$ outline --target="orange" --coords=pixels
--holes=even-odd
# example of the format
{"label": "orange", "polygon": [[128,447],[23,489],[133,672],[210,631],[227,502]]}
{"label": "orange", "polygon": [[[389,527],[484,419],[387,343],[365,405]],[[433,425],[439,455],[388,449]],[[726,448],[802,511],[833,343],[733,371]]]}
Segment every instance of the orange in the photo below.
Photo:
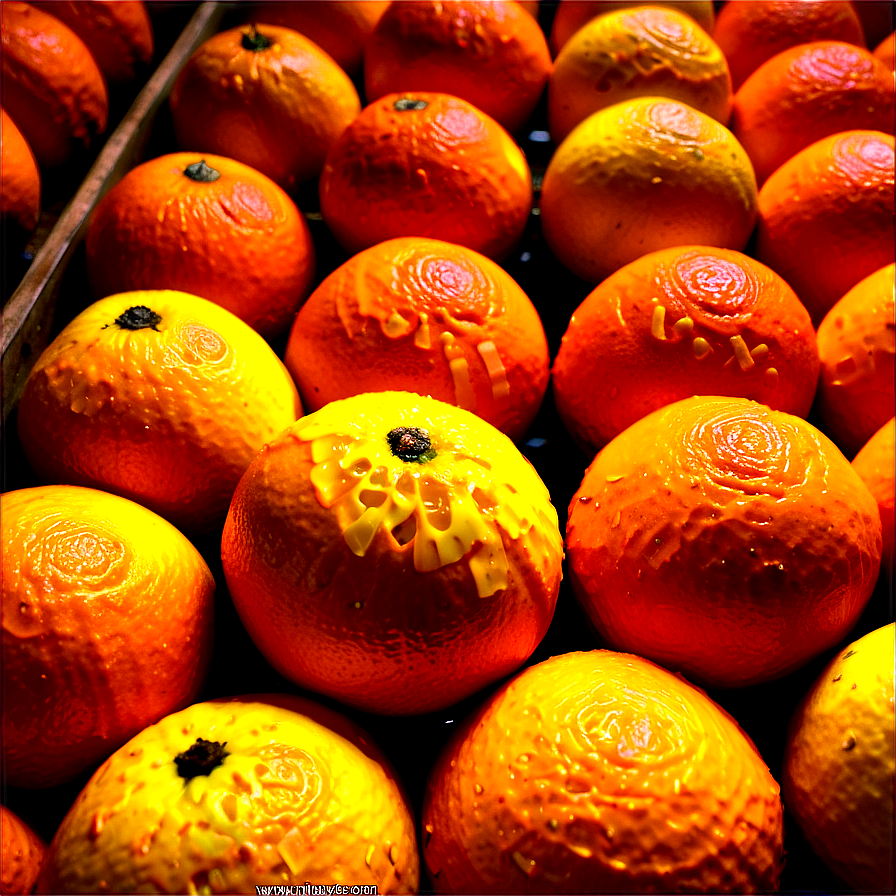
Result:
{"label": "orange", "polygon": [[761,65],[742,85],[735,96],[731,128],[750,157],[760,185],[778,167],[801,150],[820,139],[842,131],[862,129],[893,133],[896,96],[892,72],[865,49],[839,41],[817,41],[785,50]]}
{"label": "orange", "polygon": [[534,651],[551,622],[561,577],[562,543],[555,510],[536,471],[507,437],[469,412],[430,398],[409,393],[377,392],[333,402],[284,431],[258,454],[237,488],[224,529],[221,556],[231,596],[248,633],[269,662],[290,681],[368,711],[386,714],[414,714],[448,707],[517,669]]}
{"label": "orange", "polygon": [[287,27],[301,33],[314,42],[340,65],[350,76],[360,72],[363,60],[364,49],[378,21],[389,4],[388,0],[310,0],[286,3],[275,0],[253,4],[252,14],[254,21]]}
{"label": "orange", "polygon": [[803,44],[823,40],[844,41],[860,47],[866,46],[862,25],[854,4],[845,0],[729,0],[721,8],[712,35],[727,58],[735,91],[762,64],[784,50]]}
{"label": "orange", "polygon": [[37,226],[41,209],[41,177],[34,154],[20,131],[4,109],[0,108],[0,191],[0,211],[4,224],[8,222],[18,228],[21,234],[31,234]]}
{"label": "orange", "polygon": [[881,517],[883,546],[882,553],[882,568],[889,571],[892,576],[894,560],[896,556],[896,537],[894,523],[894,504],[896,504],[896,419],[891,419],[873,434],[853,459],[853,467],[877,501]]}
{"label": "orange", "polygon": [[763,892],[776,890],[783,863],[783,822],[779,788],[752,742],[735,721],[703,692],[652,663],[635,656],[602,650],[559,655],[526,670],[498,691],[456,732],[429,776],[422,815],[424,862],[437,893],[532,893]]}
{"label": "orange", "polygon": [[820,424],[828,436],[849,456],[853,456],[880,427],[895,414],[894,381],[896,374],[896,314],[894,310],[894,285],[896,281],[896,264],[890,264],[862,280],[837,302],[827,314],[818,329],[818,346],[821,364],[817,402]]}
{"label": "orange", "polygon": [[551,68],[551,57],[544,34],[535,19],[518,4],[509,0],[403,0],[388,7],[380,19],[365,49],[364,64],[365,92],[369,102],[399,91],[425,91],[455,95],[467,101],[513,132],[521,128],[530,117],[546,85]]}
{"label": "orange", "polygon": [[815,851],[854,891],[888,893],[894,890],[894,811],[896,807],[896,765],[894,758],[894,623],[868,633],[842,650],[825,668],[799,706],[791,722],[784,758],[783,785],[786,805]]}
{"label": "orange", "polygon": [[[646,5],[640,0],[561,0],[557,5],[552,23],[550,38],[550,46],[556,57],[574,33],[598,16],[621,9],[627,9]],[[660,0],[649,4],[649,6],[676,9],[689,15],[706,33],[712,33],[715,19],[714,7],[711,0]]]}
{"label": "orange", "polygon": [[551,138],[558,143],[580,122],[599,109],[639,96],[661,96],[681,101],[727,125],[731,110],[732,90],[726,61],[716,44],[686,13],[671,9],[648,6],[611,12],[587,22],[566,44],[557,57],[548,85],[547,112]]}
{"label": "orange", "polygon": [[86,237],[87,269],[92,292],[98,298],[121,292],[144,289],[176,289],[212,300],[239,317],[268,339],[290,327],[296,311],[312,289],[315,270],[315,251],[306,221],[287,194],[265,175],[239,162],[221,156],[184,152],[160,156],[135,167],[96,204]]}
{"label": "orange", "polygon": [[82,39],[94,57],[108,84],[126,83],[133,80],[141,68],[150,64],[154,51],[154,38],[152,25],[145,3],[140,0],[37,0],[34,5],[56,16]]}
{"label": "orange", "polygon": [[542,184],[540,216],[544,238],[561,263],[580,278],[595,284],[626,264],[647,253],[672,246],[694,244],[743,250],[751,234],[756,220],[757,186],[749,158],[732,134],[719,122],[681,102],[654,97],[632,99],[596,112],[579,124],[556,150],[547,167]]}
{"label": "orange", "polygon": [[202,686],[211,651],[214,580],[202,557],[179,531],[146,508],[106,492],[69,486],[47,486],[7,492],[2,495],[2,637],[4,690],[2,708],[3,763],[6,783],[20,787],[52,787],[90,769],[142,728],[193,700]]}
{"label": "orange", "polygon": [[181,148],[219,154],[240,161],[258,170],[288,190],[319,176],[328,150],[362,108],[358,94],[347,74],[311,40],[288,28],[265,24],[234,28],[214,35],[202,44],[184,65],[171,91],[170,104],[177,141]]}
{"label": "orange", "polygon": [[295,387],[280,360],[258,335],[223,308],[197,297],[172,291],[145,291],[114,295],[91,305],[66,327],[39,358],[28,377],[18,409],[18,431],[26,457],[42,481],[91,486],[115,492],[147,506],[179,526],[192,531],[207,531],[221,525],[237,482],[261,446],[303,413]]}
{"label": "orange", "polygon": [[873,54],[876,58],[883,62],[890,71],[896,70],[896,32],[892,32],[875,47]]}
{"label": "orange", "polygon": [[881,551],[880,519],[875,499],[837,447],[805,420],[744,399],[698,396],[673,403],[639,420],[606,446],[593,461],[570,505],[567,538],[570,576],[574,592],[598,634],[607,645],[649,658],[694,679],[716,687],[746,686],[783,676],[839,642],[857,621],[877,582]]}
{"label": "orange", "polygon": [[831,307],[859,281],[893,261],[894,229],[894,186],[896,182],[893,136],[873,131],[850,131],[826,137],[795,154],[769,177],[759,193],[759,218],[754,256],[778,272],[793,288],[818,326]]}
{"label": "orange", "polygon": [[343,886],[338,892],[417,893],[419,866],[413,817],[393,772],[371,737],[343,716],[301,697],[274,694],[248,696],[196,704],[145,729],[108,759],[87,784],[53,838],[38,885],[38,893],[80,893],[121,892],[257,894],[259,886],[290,893],[292,885]]}
{"label": "orange", "polygon": [[2,52],[3,106],[20,129],[41,166],[57,166],[67,161],[78,145],[88,146],[95,136],[105,131],[108,117],[108,95],[105,80],[91,52],[80,38],[56,17],[26,3],[5,0],[0,6],[0,42]]}
{"label": "orange", "polygon": [[537,310],[518,284],[497,264],[470,249],[437,240],[409,237],[390,240],[359,252],[325,279],[304,305],[291,331],[284,360],[297,384],[307,411],[315,411],[331,401],[370,391],[404,390],[424,394],[472,411],[517,441],[526,433],[541,404],[549,379],[548,343]]}
{"label": "orange", "polygon": [[319,182],[322,218],[349,255],[388,239],[401,236],[427,237],[460,244],[499,261],[508,256],[524,234],[533,199],[531,174],[523,151],[497,122],[464,100],[444,94],[419,92],[389,95],[369,104],[344,132],[331,149]]}
{"label": "orange", "polygon": [[806,417],[813,403],[819,367],[815,333],[807,312],[788,285],[771,270],[743,254],[729,250],[687,246],[653,252],[618,270],[591,292],[573,314],[553,366],[553,389],[557,409],[566,428],[590,455],[643,416],[677,400],[700,394],[738,396],[759,401],[773,408]]}
{"label": "orange", "polygon": [[31,894],[46,852],[46,846],[39,836],[19,817],[4,806],[0,806],[0,891],[4,894]]}

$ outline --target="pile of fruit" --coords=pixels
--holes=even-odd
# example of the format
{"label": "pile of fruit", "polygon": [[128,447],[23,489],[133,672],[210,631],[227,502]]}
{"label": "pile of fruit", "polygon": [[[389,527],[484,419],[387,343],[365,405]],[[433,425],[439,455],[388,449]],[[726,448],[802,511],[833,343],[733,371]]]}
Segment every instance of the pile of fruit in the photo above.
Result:
{"label": "pile of fruit", "polygon": [[[896,439],[894,280],[894,39],[891,3],[830,0],[750,0],[659,2],[468,0],[234,3],[229,21],[185,62],[167,101],[171,150],[138,163],[95,206],[83,246],[83,301],[36,360],[6,431],[2,504],[2,893],[556,893],[894,891],[894,475]],[[26,231],[37,220],[40,170],[59,167],[100,122],[100,86],[133,62],[134,46],[115,46],[110,8],[143,8],[141,3],[3,3],[3,218]],[[89,18],[108,59],[67,37]],[[52,45],[55,66],[34,61]]]}

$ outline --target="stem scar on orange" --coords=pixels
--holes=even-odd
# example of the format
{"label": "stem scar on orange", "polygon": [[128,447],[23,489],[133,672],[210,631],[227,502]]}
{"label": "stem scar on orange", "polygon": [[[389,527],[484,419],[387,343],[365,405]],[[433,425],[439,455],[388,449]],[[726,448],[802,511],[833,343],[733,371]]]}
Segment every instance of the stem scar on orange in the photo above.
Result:
{"label": "stem scar on orange", "polygon": [[507,436],[469,412],[430,398],[409,393],[379,392],[334,401],[286,430],[260,452],[237,487],[221,540],[223,567],[233,601],[250,636],[271,664],[290,681],[369,711],[395,715],[419,713],[447,707],[518,668],[533,652],[550,625],[560,584],[563,552],[556,511],[538,474]]}

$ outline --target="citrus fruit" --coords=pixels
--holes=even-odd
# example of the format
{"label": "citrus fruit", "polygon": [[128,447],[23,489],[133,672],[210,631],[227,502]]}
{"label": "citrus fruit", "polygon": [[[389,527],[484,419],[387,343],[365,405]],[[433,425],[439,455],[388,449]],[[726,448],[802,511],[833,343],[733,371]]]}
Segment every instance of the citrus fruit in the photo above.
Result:
{"label": "citrus fruit", "polygon": [[215,153],[238,160],[258,170],[287,190],[320,175],[328,149],[362,108],[355,86],[339,65],[308,38],[288,28],[265,24],[253,25],[224,30],[205,41],[186,62],[171,91],[170,105],[177,141],[182,149]]}
{"label": "citrus fruit", "polygon": [[362,67],[364,49],[379,19],[389,4],[388,0],[303,0],[299,2],[286,3],[276,0],[253,4],[253,21],[288,27],[301,33],[314,42],[330,56],[350,75],[356,74]]}
{"label": "citrus fruit", "polygon": [[145,291],[114,295],[93,304],[73,320],[41,355],[28,377],[18,409],[18,431],[27,459],[42,480],[103,488],[142,503],[182,528],[205,532],[222,523],[237,482],[260,447],[302,414],[298,393],[282,363],[261,337],[224,309],[201,298],[173,291]]}
{"label": "citrus fruit", "polygon": [[60,165],[68,160],[78,145],[87,146],[95,135],[104,133],[108,117],[108,95],[105,80],[91,52],[80,38],[56,17],[26,3],[9,0],[0,4],[0,43],[2,51],[3,106],[22,132],[40,165],[50,167]]}
{"label": "citrus fruit", "polygon": [[550,135],[555,142],[561,142],[577,124],[598,110],[637,96],[661,96],[681,101],[727,125],[731,110],[732,90],[726,61],[718,47],[690,16],[675,9],[647,6],[610,12],[587,23],[567,41],[557,57],[548,83],[547,110]]}
{"label": "citrus fruit", "polygon": [[410,714],[445,708],[518,668],[534,651],[551,622],[561,577],[562,544],[556,513],[539,475],[508,438],[470,412],[412,393],[378,392],[335,401],[291,426],[258,454],[237,488],[223,532],[222,561],[231,596],[249,635],[275,669],[295,683],[369,711],[387,714]]}
{"label": "citrus fruit", "polygon": [[551,69],[551,57],[544,34],[535,19],[518,4],[509,0],[409,0],[390,4],[379,20],[364,51],[364,84],[368,102],[401,91],[425,91],[450,94],[464,99],[512,132],[518,130],[529,119],[546,85]]}
{"label": "citrus fruit", "polygon": [[54,836],[36,891],[42,893],[152,892],[161,893],[257,893],[256,887],[305,884],[369,888],[362,892],[413,893],[418,889],[419,867],[413,818],[395,776],[371,738],[347,719],[308,700],[290,695],[254,695],[195,704],[143,730],[109,758],[88,782]]}
{"label": "citrus fruit", "polygon": [[498,261],[506,257],[519,242],[529,217],[533,198],[531,174],[522,150],[499,124],[464,100],[444,94],[418,92],[387,95],[367,106],[333,145],[320,178],[320,201],[323,218],[340,244],[350,255],[390,238],[402,236],[429,237],[463,245]]}
{"label": "citrus fruit", "polygon": [[37,0],[34,5],[56,16],[81,38],[92,54],[109,85],[131,82],[141,67],[149,64],[154,54],[154,37],[152,24],[145,3],[139,0],[42,0]]}
{"label": "citrus fruit", "polygon": [[422,816],[424,862],[437,893],[515,893],[750,892],[775,890],[783,863],[783,825],[779,788],[752,742],[729,715],[697,688],[648,661],[634,656],[604,650],[560,655],[525,670],[491,697],[454,735],[429,777]]}
{"label": "citrus fruit", "polygon": [[793,815],[813,849],[851,888],[864,893],[893,891],[894,883],[894,822],[896,771],[894,764],[894,623],[866,634],[838,653],[813,684],[791,721],[785,753],[782,781],[787,811]]}
{"label": "citrus fruit", "polygon": [[19,817],[4,806],[0,806],[0,891],[4,894],[31,894],[46,852],[46,846],[39,836]]}
{"label": "citrus fruit", "polygon": [[0,211],[4,224],[8,223],[18,228],[21,234],[30,234],[35,230],[40,216],[41,204],[41,178],[35,157],[22,134],[5,110],[0,107],[0,168],[2,172],[0,183]]}
{"label": "citrus fruit", "polygon": [[883,62],[890,71],[896,70],[896,32],[892,32],[875,47],[873,54],[876,58]]}
{"label": "citrus fruit", "polygon": [[755,70],[772,57],[789,48],[815,41],[830,40],[844,41],[862,47],[866,46],[862,25],[854,4],[845,0],[729,0],[720,9],[712,35],[728,60],[735,91],[739,88]]}
{"label": "citrus fruit", "polygon": [[816,328],[833,305],[859,281],[893,261],[894,229],[894,136],[874,131],[850,131],[829,136],[802,150],[778,168],[763,185],[759,195],[759,217],[754,256],[778,272],[790,284],[809,311]]}
{"label": "citrus fruit", "polygon": [[896,557],[896,537],[894,527],[894,504],[896,504],[896,419],[891,419],[869,438],[853,460],[853,467],[877,501],[882,523],[882,568],[893,572],[893,564]]}
{"label": "citrus fruit", "polygon": [[203,681],[211,651],[214,580],[202,557],[179,531],[146,508],[106,492],[69,486],[46,486],[7,492],[2,495],[2,637],[4,684],[2,711],[3,762],[7,783],[22,787],[51,787],[95,766],[140,729],[195,699]]}
{"label": "citrus fruit", "polygon": [[881,550],[880,520],[874,497],[834,444],[805,420],[745,399],[700,395],[671,404],[639,420],[610,442],[594,459],[570,505],[567,535],[570,577],[574,592],[598,634],[608,646],[637,653],[709,685],[720,687],[746,686],[783,676],[839,642],[856,623],[877,582]]}
{"label": "citrus fruit", "polygon": [[555,151],[544,175],[539,212],[544,238],[562,265],[587,282],[596,283],[624,265],[649,252],[673,246],[691,244],[743,249],[752,233],[757,213],[757,186],[749,158],[729,130],[710,117],[678,101],[649,96],[623,102],[594,113],[579,124]]}
{"label": "citrus fruit", "polygon": [[268,339],[290,327],[296,311],[312,288],[315,270],[315,253],[307,223],[287,194],[269,178],[249,166],[221,156],[183,152],[160,156],[135,167],[99,201],[91,218],[86,238],[87,269],[92,291],[97,299],[114,293],[143,289],[175,289],[207,298],[228,309]]}
{"label": "citrus fruit", "polygon": [[775,272],[737,251],[683,245],[650,253],[616,271],[591,292],[573,314],[554,362],[552,382],[555,402],[562,421],[575,440],[591,455],[639,418],[669,403],[698,394],[728,395],[754,399],[773,408],[806,417],[813,403],[819,367],[815,333],[807,312],[789,286]]}
{"label": "citrus fruit", "polygon": [[837,302],[827,314],[818,329],[818,347],[821,364],[817,402],[820,424],[828,436],[849,456],[854,455],[879,428],[896,413],[894,382],[896,375],[896,313],[894,309],[894,286],[896,282],[896,264],[890,264],[862,280]]}
{"label": "citrus fruit", "polygon": [[[598,16],[621,9],[627,9],[646,5],[640,0],[560,0],[556,8],[552,23],[550,38],[550,46],[556,57],[574,33]],[[660,0],[649,4],[650,6],[675,9],[690,15],[705,32],[712,33],[715,19],[714,6],[710,0]]]}
{"label": "citrus fruit", "polygon": [[801,150],[820,139],[842,131],[862,129],[893,133],[896,96],[892,72],[865,49],[840,41],[816,41],[783,51],[761,65],[742,85],[735,96],[731,128],[749,155],[760,184],[778,167]]}
{"label": "citrus fruit", "polygon": [[541,404],[549,379],[548,345],[539,315],[528,296],[500,266],[473,250],[438,240],[407,237],[386,241],[358,253],[327,277],[306,302],[292,327],[284,359],[301,393],[306,411],[315,411],[331,401],[370,391],[403,390],[425,394],[473,412],[516,440],[528,430]]}

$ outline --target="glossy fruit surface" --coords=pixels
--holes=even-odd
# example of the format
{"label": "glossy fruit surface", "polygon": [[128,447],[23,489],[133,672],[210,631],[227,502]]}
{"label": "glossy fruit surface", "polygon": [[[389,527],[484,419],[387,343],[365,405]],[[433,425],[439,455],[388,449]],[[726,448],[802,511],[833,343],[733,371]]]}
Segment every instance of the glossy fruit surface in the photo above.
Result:
{"label": "glossy fruit surface", "polygon": [[2,136],[0,147],[0,168],[2,175],[0,182],[0,213],[4,222],[15,225],[23,234],[30,234],[37,226],[41,209],[41,178],[35,157],[22,134],[5,110],[0,107],[0,129]]}
{"label": "glossy fruit surface", "polygon": [[896,627],[892,623],[867,634],[838,653],[815,682],[793,718],[788,737],[782,781],[786,806],[817,853],[852,889],[865,893],[893,891],[894,881],[894,812],[896,808],[896,763],[894,759],[894,634]]}
{"label": "glossy fruit surface", "polygon": [[875,499],[835,445],[805,420],[744,399],[696,396],[674,403],[641,419],[608,444],[594,459],[570,505],[567,538],[570,576],[574,592],[599,636],[610,646],[647,657],[706,685],[722,687],[746,686],[786,675],[843,638],[857,621],[877,582],[881,551],[880,519]]}
{"label": "glossy fruit surface", "polygon": [[192,701],[202,685],[211,650],[214,580],[203,558],[179,531],[144,507],[105,492],[69,486],[46,486],[6,492],[2,495],[2,638],[4,683],[2,729],[6,782],[19,787],[51,787],[92,768],[145,726]]}
{"label": "glossy fruit surface", "polygon": [[313,880],[318,885],[372,886],[380,893],[416,893],[420,869],[412,817],[391,769],[370,737],[339,714],[299,697],[278,694],[248,696],[196,704],[145,729],[106,761],[86,785],[52,841],[37,892],[44,893],[150,892],[159,893],[256,893],[256,886],[293,885]]}
{"label": "glossy fruit surface", "polygon": [[890,71],[896,70],[896,32],[891,32],[888,36],[881,41],[875,48],[873,52],[874,56],[885,64]]}
{"label": "glossy fruit surface", "polygon": [[783,829],[779,789],[757,750],[733,719],[696,687],[639,657],[602,650],[559,655],[526,670],[502,688],[456,733],[430,775],[422,819],[425,864],[437,893],[516,893],[746,892],[775,890],[782,867]]}
{"label": "glossy fruit surface", "polygon": [[18,433],[27,457],[41,480],[102,488],[135,500],[189,531],[207,531],[221,525],[237,482],[261,446],[302,415],[300,400],[287,370],[262,338],[229,312],[201,298],[173,291],[143,291],[113,295],[90,306],[67,326],[41,356],[30,373],[18,410]]}
{"label": "glossy fruit surface", "polygon": [[553,393],[562,421],[578,443],[591,455],[635,421],[666,404],[697,394],[729,395],[753,399],[774,408],[805,417],[813,404],[819,367],[815,335],[808,313],[788,285],[776,273],[740,252],[706,247],[682,246],[651,253],[621,268],[595,288],[573,314],[553,366]]}
{"label": "glossy fruit surface", "polygon": [[347,128],[331,150],[320,179],[320,202],[324,221],[349,255],[399,235],[425,237],[461,244],[498,261],[506,257],[520,240],[529,217],[533,198],[531,174],[522,150],[499,124],[466,101],[446,94],[416,92],[389,95],[369,104]]}
{"label": "glossy fruit surface", "polygon": [[362,108],[355,86],[340,66],[307,37],[288,28],[265,24],[232,28],[212,36],[197,49],[180,72],[171,92],[170,105],[178,144],[182,149],[215,153],[242,162],[263,173],[287,190],[320,175],[328,150]]}
{"label": "glossy fruit surface", "polygon": [[891,419],[869,438],[853,460],[853,467],[877,501],[881,517],[883,546],[882,555],[882,568],[892,571],[896,548],[894,529],[894,504],[896,504],[896,419]]}
{"label": "glossy fruit surface", "polygon": [[359,395],[330,404],[297,422],[262,450],[238,485],[222,537],[222,560],[231,595],[248,633],[271,664],[291,681],[371,712],[408,715],[447,707],[516,669],[531,655],[551,621],[561,578],[562,545],[556,511],[538,474],[508,438],[471,413],[436,400],[409,393],[384,392]]}
{"label": "glossy fruit surface", "polygon": [[217,155],[183,152],[156,157],[133,168],[96,206],[86,236],[87,268],[92,292],[97,299],[119,292],[146,289],[173,289],[208,298],[233,313],[267,338],[287,330],[299,306],[309,293],[314,280],[315,252],[307,223],[288,195],[268,177],[240,162]]}
{"label": "glossy fruit surface", "polygon": [[20,818],[4,806],[0,806],[0,894],[31,894],[46,852],[46,846],[37,834]]}
{"label": "glossy fruit surface", "polygon": [[370,391],[405,390],[427,395],[472,411],[516,440],[523,436],[537,413],[549,380],[548,346],[541,320],[530,299],[505,271],[485,256],[455,244],[415,237],[392,239],[357,254],[331,274],[311,295],[296,318],[286,350],[285,363],[295,379],[307,411],[314,411],[331,401]]}
{"label": "glossy fruit surface", "polygon": [[545,240],[561,263],[579,277],[594,284],[645,253],[672,246],[694,244],[743,250],[752,232],[757,215],[757,187],[750,161],[740,144],[723,125],[681,102],[651,96],[623,102],[597,112],[580,123],[557,149],[549,162],[542,185],[540,216]]}

